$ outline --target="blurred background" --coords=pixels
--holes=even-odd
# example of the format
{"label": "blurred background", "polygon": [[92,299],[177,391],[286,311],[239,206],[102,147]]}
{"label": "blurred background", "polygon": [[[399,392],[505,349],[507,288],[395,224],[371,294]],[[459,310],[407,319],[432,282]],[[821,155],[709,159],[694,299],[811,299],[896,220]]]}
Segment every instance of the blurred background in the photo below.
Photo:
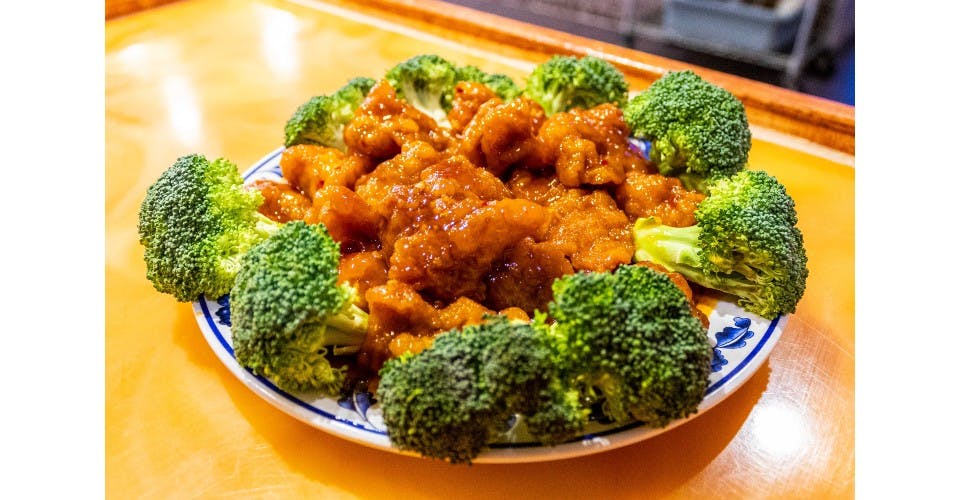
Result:
{"label": "blurred background", "polygon": [[618,44],[654,54],[776,85],[855,106],[854,90],[854,0],[446,0],[453,3],[590,38]]}

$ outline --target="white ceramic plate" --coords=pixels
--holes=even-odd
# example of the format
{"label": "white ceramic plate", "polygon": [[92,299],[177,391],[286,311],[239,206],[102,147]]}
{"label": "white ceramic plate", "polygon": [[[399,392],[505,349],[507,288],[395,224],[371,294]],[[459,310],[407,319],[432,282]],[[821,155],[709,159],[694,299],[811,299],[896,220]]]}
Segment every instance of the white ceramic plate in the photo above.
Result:
{"label": "white ceramic plate", "polygon": [[[529,441],[518,435],[494,444],[475,459],[474,463],[507,463],[545,461],[591,454],[635,443],[661,433],[694,418],[717,404],[741,386],[765,361],[781,334],[786,322],[785,315],[769,320],[746,312],[733,303],[720,300],[709,314],[709,337],[714,346],[713,370],[706,395],[696,415],[674,422],[665,428],[653,429],[637,423],[616,425],[590,424],[585,435],[566,443],[550,447]],[[269,381],[240,366],[234,357],[230,327],[228,297],[216,299],[202,298],[193,304],[196,319],[208,343],[227,368],[254,392],[284,412],[312,426],[343,438],[380,449],[404,453],[392,446],[384,428],[379,408],[369,393],[358,393],[340,400],[282,391]],[[279,162],[283,147],[266,156],[243,175],[246,182],[264,178],[281,178]]]}

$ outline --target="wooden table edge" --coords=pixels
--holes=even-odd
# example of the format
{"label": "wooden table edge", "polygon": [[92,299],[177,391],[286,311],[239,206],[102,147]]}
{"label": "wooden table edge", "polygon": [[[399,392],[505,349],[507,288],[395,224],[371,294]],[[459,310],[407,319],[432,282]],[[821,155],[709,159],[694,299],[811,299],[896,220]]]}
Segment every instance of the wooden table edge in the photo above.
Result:
{"label": "wooden table edge", "polygon": [[[375,12],[392,17],[422,22],[446,31],[453,31],[548,57],[554,54],[582,56],[593,55],[607,60],[622,70],[625,74],[648,84],[671,70],[692,69],[706,79],[729,90],[744,103],[751,124],[797,137],[848,155],[855,155],[855,107],[795,91],[615,45],[437,0],[334,0],[327,2],[367,12]],[[172,3],[178,0],[106,0],[106,19]],[[294,3],[309,5],[309,1],[300,0]]]}

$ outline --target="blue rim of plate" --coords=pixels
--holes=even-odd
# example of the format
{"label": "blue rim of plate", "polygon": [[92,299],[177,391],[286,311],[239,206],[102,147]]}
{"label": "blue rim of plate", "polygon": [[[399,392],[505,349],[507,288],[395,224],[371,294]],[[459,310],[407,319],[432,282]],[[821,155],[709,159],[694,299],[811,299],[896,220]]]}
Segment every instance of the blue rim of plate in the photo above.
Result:
{"label": "blue rim of plate", "polygon": [[[663,428],[649,428],[639,421],[618,426],[602,428],[558,445],[548,447],[535,442],[497,442],[475,459],[475,463],[508,463],[552,460],[580,456],[616,448],[643,440],[671,429],[709,410],[741,386],[764,363],[783,330],[788,316],[781,315],[769,320],[745,312],[733,303],[720,300],[710,313],[709,333],[714,344],[714,370],[703,401],[694,415],[678,420]],[[282,411],[308,424],[344,438],[373,447],[405,454],[409,454],[390,445],[385,431],[372,427],[361,419],[336,415],[279,388],[269,380],[239,365],[235,358],[232,346],[224,332],[228,327],[209,303],[217,304],[217,299],[201,298],[193,303],[197,321],[211,347],[225,365],[248,387]],[[281,178],[278,159],[285,148],[281,147],[269,153],[243,174],[245,183],[257,178]],[[754,333],[757,326],[763,329],[761,336]]]}

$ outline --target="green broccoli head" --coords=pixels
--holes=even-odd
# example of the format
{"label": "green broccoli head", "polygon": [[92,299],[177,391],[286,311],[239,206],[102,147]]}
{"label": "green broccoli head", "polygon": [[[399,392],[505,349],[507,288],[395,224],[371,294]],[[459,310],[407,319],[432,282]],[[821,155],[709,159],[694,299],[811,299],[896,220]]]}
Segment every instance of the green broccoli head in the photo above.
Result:
{"label": "green broccoli head", "polygon": [[488,317],[485,323],[443,333],[437,336],[430,348],[416,354],[409,354],[387,361],[381,371],[377,395],[391,442],[400,448],[417,452],[424,456],[457,462],[468,462],[504,432],[516,414],[534,417],[527,428],[540,442],[555,443],[573,436],[585,426],[587,413],[579,404],[576,391],[568,387],[560,377],[559,352],[547,328],[497,317]]}
{"label": "green broccoli head", "polygon": [[503,423],[498,420],[499,414],[491,409],[493,405],[488,395],[479,384],[474,360],[459,355],[461,351],[453,349],[429,349],[417,354],[406,354],[387,361],[379,372],[380,380],[375,397],[381,404],[384,421],[392,444],[401,449],[413,451],[427,457],[458,463],[467,463],[483,450]]}
{"label": "green broccoli head", "polygon": [[508,413],[523,416],[529,434],[539,442],[549,445],[560,443],[577,435],[584,429],[590,411],[581,404],[578,389],[570,378],[570,359],[564,338],[556,335],[554,325],[546,325],[544,316],[538,315],[532,323],[510,321],[502,317],[491,318],[486,325],[475,327],[465,335],[475,345],[473,350],[484,351],[484,365],[480,375],[493,400],[504,407]]}
{"label": "green broccoli head", "polygon": [[222,158],[211,162],[201,155],[196,154],[181,157],[158,178],[148,189],[139,211],[138,229],[149,279],[158,291],[172,295],[179,301],[193,301],[202,296],[219,297],[229,292],[239,267],[240,257],[252,246],[266,237],[279,226],[257,212],[264,199],[258,191],[245,188],[236,165]]}
{"label": "green broccoli head", "polygon": [[439,56],[432,54],[422,54],[411,58],[394,66],[386,73],[385,78],[395,90],[399,96],[419,110],[432,118],[439,125],[449,127],[449,122],[446,116],[451,107],[455,86],[459,79],[457,67],[449,61]]}
{"label": "green broccoli head", "polygon": [[343,140],[343,129],[353,119],[355,112],[376,82],[372,79],[358,76],[329,96],[323,95],[313,97],[299,107],[285,125],[285,147],[301,144],[315,144],[345,150],[346,146]]}
{"label": "green broccoli head", "polygon": [[605,103],[612,103],[622,107],[627,99],[628,87],[624,75],[615,67],[605,60],[592,56],[586,56],[579,59],[569,56],[554,56],[534,69],[528,78],[523,93],[541,105],[547,116],[575,108],[589,108]]}
{"label": "green broccoli head", "polygon": [[560,444],[567,441],[583,432],[590,415],[589,407],[584,404],[579,387],[570,381],[558,379],[542,392],[539,405],[536,410],[523,414],[524,421],[528,432],[534,439],[543,444],[550,445]]}
{"label": "green broccoli head", "polygon": [[741,170],[746,163],[751,145],[751,134],[743,104],[731,93],[704,80],[691,70],[668,73],[656,81],[647,89],[631,99],[624,108],[624,118],[634,135],[649,140],[651,144],[650,158],[664,175],[679,176],[687,187],[703,190],[702,182],[714,177],[727,177]]}
{"label": "green broccoli head", "polygon": [[522,91],[512,79],[506,75],[497,73],[497,74],[487,73],[475,66],[465,66],[458,69],[458,81],[468,81],[481,83],[485,85],[495,92],[499,97],[505,101],[509,101],[520,95]]}
{"label": "green broccoli head", "polygon": [[355,104],[354,108],[359,105],[369,93],[376,83],[374,79],[367,77],[355,77],[347,82],[346,84],[335,92],[333,96]]}
{"label": "green broccoli head", "polygon": [[339,395],[344,381],[344,369],[332,366],[327,357],[327,347],[334,346],[334,354],[356,351],[365,339],[368,315],[356,305],[357,293],[350,285],[338,285],[339,245],[331,238],[323,225],[308,225],[299,220],[286,224],[268,238],[255,246],[244,256],[230,296],[233,344],[236,358],[241,365],[269,379],[282,389],[297,391],[316,391],[329,396]]}
{"label": "green broccoli head", "polygon": [[797,226],[797,216],[793,200],[780,182],[765,172],[744,170],[729,178],[719,178],[707,184],[708,195],[695,211],[696,225],[684,228],[667,227],[654,218],[638,219],[634,228],[635,260],[656,262],[698,284],[738,296],[741,308],[770,319],[780,313],[793,313],[804,292],[808,275],[807,258],[802,235]]}
{"label": "green broccoli head", "polygon": [[615,421],[623,422],[636,419],[655,427],[661,427],[676,419],[687,417],[696,412],[707,388],[712,351],[705,328],[692,314],[686,296],[666,275],[643,266],[621,266],[611,273],[580,272],[554,280],[554,299],[549,306],[549,312],[556,321],[557,334],[565,337],[575,372],[588,393],[596,392],[602,397],[604,414]]}
{"label": "green broccoli head", "polygon": [[398,96],[432,118],[439,126],[450,127],[447,115],[451,108],[456,85],[461,81],[470,81],[482,83],[492,90],[505,101],[510,100],[520,95],[521,90],[511,78],[502,74],[487,73],[475,66],[458,67],[448,60],[433,54],[423,54],[411,58],[393,67],[384,76],[396,91]]}

